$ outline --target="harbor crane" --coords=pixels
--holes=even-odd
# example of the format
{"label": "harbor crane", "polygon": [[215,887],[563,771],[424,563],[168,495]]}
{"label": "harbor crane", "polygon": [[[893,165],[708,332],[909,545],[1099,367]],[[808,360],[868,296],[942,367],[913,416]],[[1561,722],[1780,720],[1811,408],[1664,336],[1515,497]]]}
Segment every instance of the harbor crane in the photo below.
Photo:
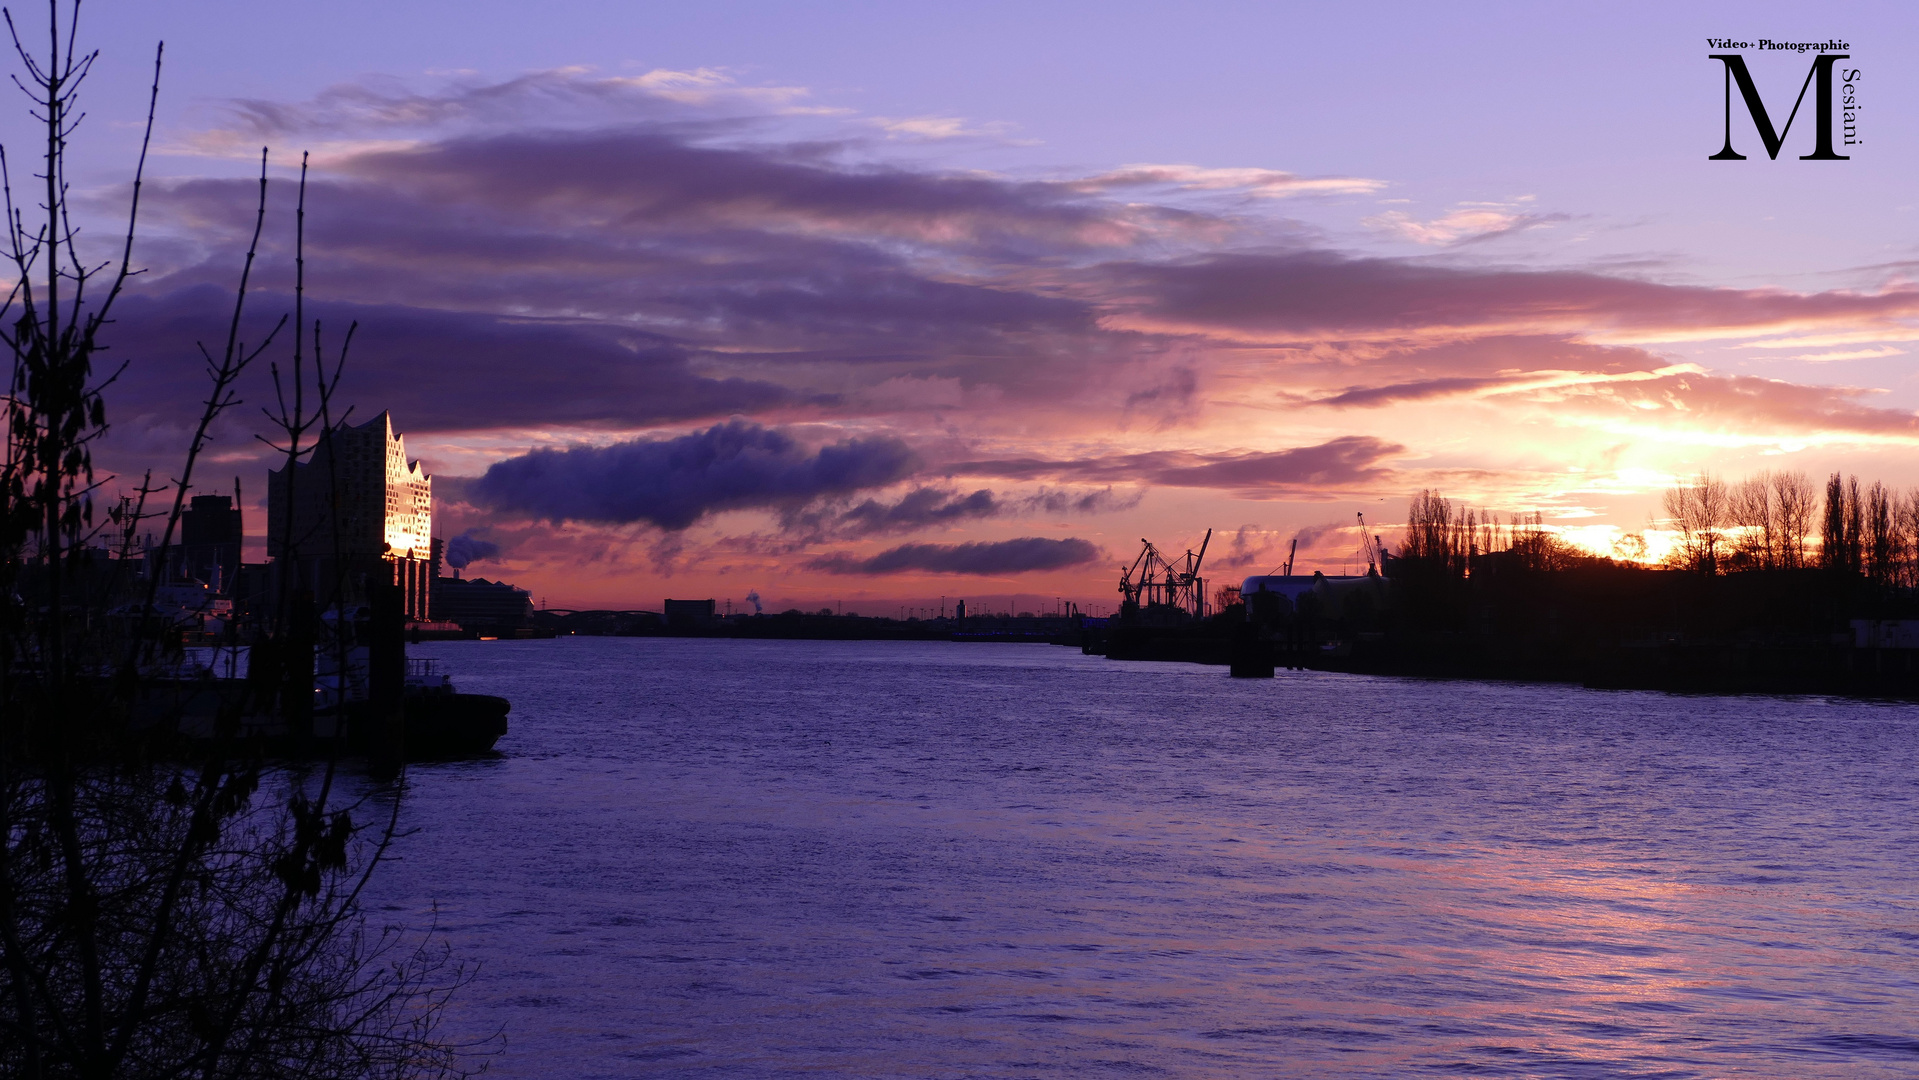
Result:
{"label": "harbor crane", "polygon": [[1208,529],[1197,553],[1190,549],[1176,560],[1168,560],[1150,541],[1142,539],[1142,550],[1130,566],[1123,568],[1119,588],[1124,599],[1122,611],[1140,611],[1158,605],[1182,610],[1197,618],[1205,618],[1207,606],[1204,579],[1199,575],[1212,530]]}
{"label": "harbor crane", "polygon": [[1293,573],[1293,568],[1299,542],[1297,534],[1291,542],[1289,553],[1284,563],[1274,569],[1273,574],[1267,576],[1280,575],[1290,577]]}
{"label": "harbor crane", "polygon": [[1363,512],[1358,512],[1357,517],[1361,543],[1361,549],[1367,561],[1368,576],[1378,576],[1384,572],[1384,565],[1387,555],[1385,545],[1377,534],[1370,533],[1364,520]]}

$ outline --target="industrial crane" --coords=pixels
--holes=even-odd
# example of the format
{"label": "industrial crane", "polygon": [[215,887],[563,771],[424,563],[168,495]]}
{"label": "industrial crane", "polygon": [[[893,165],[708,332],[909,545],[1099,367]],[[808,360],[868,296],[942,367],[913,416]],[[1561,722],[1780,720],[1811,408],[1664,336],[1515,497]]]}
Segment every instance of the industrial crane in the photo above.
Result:
{"label": "industrial crane", "polygon": [[1292,573],[1298,545],[1298,535],[1292,539],[1288,556],[1284,563],[1274,569],[1274,574],[1290,577]]}
{"label": "industrial crane", "polygon": [[1367,561],[1369,576],[1377,576],[1384,572],[1384,564],[1387,554],[1386,549],[1379,536],[1368,531],[1362,512],[1358,512],[1357,517],[1361,541],[1361,549]]}
{"label": "industrial crane", "polygon": [[1189,549],[1177,562],[1167,560],[1150,541],[1142,539],[1142,550],[1131,565],[1123,569],[1119,587],[1124,599],[1123,610],[1139,611],[1157,604],[1186,611],[1196,618],[1205,618],[1207,602],[1204,584],[1200,571],[1212,531],[1208,529],[1197,553]]}

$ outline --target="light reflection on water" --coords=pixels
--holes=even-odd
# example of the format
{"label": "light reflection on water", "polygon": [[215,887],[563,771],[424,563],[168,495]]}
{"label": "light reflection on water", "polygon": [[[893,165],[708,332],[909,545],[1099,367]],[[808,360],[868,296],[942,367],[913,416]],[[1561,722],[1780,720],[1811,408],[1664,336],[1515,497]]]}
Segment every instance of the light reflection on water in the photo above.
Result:
{"label": "light reflection on water", "polygon": [[1051,646],[564,638],[560,641],[422,644],[466,690],[507,695],[515,704],[500,760],[415,767],[402,818],[417,831],[377,886],[398,917],[419,919],[431,903],[458,954],[483,963],[451,1021],[463,1033],[505,1026],[509,1043],[494,1076],[1569,1076],[1909,1076],[1919,1072],[1919,825],[1914,819],[1919,709],[1812,699],[1711,698],[1284,673],[1274,681],[1229,680],[1221,668],[1109,662]]}

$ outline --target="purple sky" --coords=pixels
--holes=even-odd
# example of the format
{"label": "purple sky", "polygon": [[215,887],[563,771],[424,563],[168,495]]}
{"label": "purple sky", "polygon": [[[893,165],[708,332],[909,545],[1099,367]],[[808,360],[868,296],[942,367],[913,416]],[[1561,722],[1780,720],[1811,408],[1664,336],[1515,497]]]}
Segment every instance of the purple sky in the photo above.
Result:
{"label": "purple sky", "polygon": [[[1388,528],[1422,486],[1504,513],[1533,512],[1598,551],[1635,532],[1659,546],[1658,493],[1681,474],[1844,469],[1911,486],[1919,399],[1908,352],[1919,310],[1910,186],[1919,86],[1897,58],[1919,23],[1906,7],[1851,7],[1829,22],[1804,5],[1610,5],[1594,16],[1538,5],[966,5],[333,4],[102,4],[88,9],[88,36],[103,49],[76,175],[102,215],[120,198],[154,41],[168,41],[157,176],[140,253],[153,272],[121,315],[129,379],[114,399],[113,466],[163,465],[181,438],[194,339],[215,335],[249,219],[248,161],[268,144],[283,167],[311,149],[309,284],[328,325],[362,324],[347,390],[362,413],[387,408],[436,477],[438,531],[499,545],[468,572],[519,581],[559,606],[628,606],[686,594],[891,610],[910,598],[1022,594],[1104,603],[1142,535],[1179,550],[1213,526],[1218,579],[1268,570],[1300,535],[1303,565],[1336,571],[1356,556],[1355,511]],[[1719,162],[1722,75],[1706,37],[1850,42],[1864,142],[1847,162],[1806,162],[1812,118],[1802,114],[1774,162],[1740,112],[1733,135],[1748,162]],[[278,182],[258,315],[263,326],[284,307],[292,185]],[[1778,123],[1808,70],[1808,54],[1746,53]],[[236,415],[215,469],[262,493],[264,468]],[[0,121],[9,148],[31,145],[20,117]]]}

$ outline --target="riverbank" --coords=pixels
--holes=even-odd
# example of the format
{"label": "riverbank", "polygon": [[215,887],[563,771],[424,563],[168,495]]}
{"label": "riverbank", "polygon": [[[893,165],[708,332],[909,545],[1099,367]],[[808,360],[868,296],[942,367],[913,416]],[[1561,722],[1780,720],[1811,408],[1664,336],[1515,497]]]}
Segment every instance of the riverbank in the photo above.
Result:
{"label": "riverbank", "polygon": [[1515,644],[1436,635],[1414,639],[1369,634],[1350,641],[1295,643],[1214,626],[1108,630],[1102,642],[1087,647],[1113,660],[1182,662],[1235,668],[1235,674],[1266,675],[1288,669],[1436,679],[1472,679],[1575,684],[1587,688],[1723,694],[1821,694],[1919,701],[1919,648],[1870,647],[1824,641],[1767,642],[1652,640],[1569,649],[1544,643],[1528,648]]}

